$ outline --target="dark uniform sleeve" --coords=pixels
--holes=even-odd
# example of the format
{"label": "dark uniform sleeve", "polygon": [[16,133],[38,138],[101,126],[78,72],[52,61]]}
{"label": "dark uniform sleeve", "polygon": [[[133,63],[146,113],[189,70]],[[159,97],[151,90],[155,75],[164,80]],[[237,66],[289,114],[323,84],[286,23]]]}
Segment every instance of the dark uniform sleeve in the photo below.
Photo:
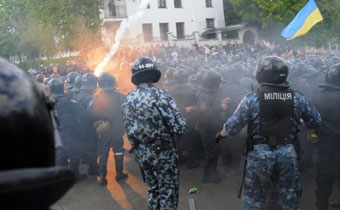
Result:
{"label": "dark uniform sleeve", "polygon": [[255,106],[256,100],[257,100],[256,93],[252,92],[244,96],[236,109],[231,117],[229,117],[223,127],[224,132],[228,135],[226,136],[234,135],[238,133],[241,129],[247,125],[252,116],[251,115],[252,113],[256,113],[252,110]]}
{"label": "dark uniform sleeve", "polygon": [[164,99],[160,100],[159,109],[160,112],[163,117],[163,119],[167,125],[172,135],[177,137],[181,136],[185,134],[187,129],[186,126],[186,121],[182,116],[174,100],[171,96],[167,95]]}
{"label": "dark uniform sleeve", "polygon": [[321,116],[319,112],[316,108],[311,102],[307,100],[305,96],[298,92],[295,92],[295,96],[298,104],[297,105],[297,111],[300,112],[301,112],[301,118],[302,118],[304,122],[306,127],[309,129],[314,129],[320,126],[322,121]]}

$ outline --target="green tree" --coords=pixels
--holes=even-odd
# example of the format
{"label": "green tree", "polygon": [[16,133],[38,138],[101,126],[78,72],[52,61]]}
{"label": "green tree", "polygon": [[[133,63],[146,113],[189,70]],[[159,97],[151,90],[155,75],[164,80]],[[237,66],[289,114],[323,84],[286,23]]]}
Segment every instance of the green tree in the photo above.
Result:
{"label": "green tree", "polygon": [[301,8],[304,3],[299,0],[229,0],[234,7],[237,12],[242,18],[243,22],[250,22],[254,21],[262,24],[262,35],[265,39],[274,40],[276,41],[280,40],[280,33],[277,33],[282,30],[285,24],[289,22]]}
{"label": "green tree", "polygon": [[[103,7],[103,0],[62,0],[56,1],[36,0],[34,1],[29,1],[29,6],[30,16],[39,21],[44,29],[48,28],[53,34],[54,41],[58,49],[68,50],[66,49],[75,50],[82,50],[85,44],[92,44],[100,42],[101,38],[99,33],[101,28],[101,21],[99,17],[99,9]],[[85,36],[87,40],[82,40]]]}
{"label": "green tree", "polygon": [[[103,7],[103,0],[60,0],[56,1],[50,0],[23,0],[19,1],[15,0],[0,0],[0,55],[6,57],[23,54],[31,58],[35,58],[41,55],[49,57],[56,55],[58,52],[68,50],[82,50],[85,43],[93,46],[99,43],[101,39],[100,35],[101,23],[99,16],[99,9]],[[79,40],[80,36],[85,40]]]}
{"label": "green tree", "polygon": [[[309,0],[300,1],[302,0],[229,0],[237,14],[241,16],[243,22],[247,22],[256,21],[262,24],[261,34],[266,39],[281,42],[286,42],[280,34],[283,29],[292,21],[295,16]],[[339,42],[340,19],[338,11],[340,7],[340,1],[326,0],[315,0],[323,16],[324,20],[313,27],[307,35],[297,38],[291,41],[295,44],[313,45],[319,47],[331,40],[334,42]]]}
{"label": "green tree", "polygon": [[7,58],[14,55],[18,55],[19,52],[18,47],[18,43],[20,39],[20,33],[25,30],[25,25],[22,20],[25,20],[25,15],[20,12],[24,9],[24,3],[20,1],[10,0],[1,0],[0,3],[0,51],[1,51],[0,55]]}
{"label": "green tree", "polygon": [[224,7],[224,12],[226,23],[226,25],[231,25],[240,24],[242,20],[242,19],[235,11],[232,4],[231,5],[230,0],[225,0],[223,1]]}

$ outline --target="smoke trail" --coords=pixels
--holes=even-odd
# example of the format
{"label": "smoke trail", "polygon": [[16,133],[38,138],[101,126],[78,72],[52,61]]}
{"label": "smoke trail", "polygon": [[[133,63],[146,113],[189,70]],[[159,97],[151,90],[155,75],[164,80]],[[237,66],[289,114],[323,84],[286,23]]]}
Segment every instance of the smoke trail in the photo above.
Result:
{"label": "smoke trail", "polygon": [[122,21],[118,30],[116,31],[115,42],[111,47],[110,51],[105,57],[101,63],[99,64],[95,70],[95,75],[98,76],[103,72],[104,68],[117,51],[120,45],[120,41],[126,29],[130,27],[132,23],[139,19],[143,16],[144,12],[151,0],[142,0],[137,13],[135,15],[131,16],[130,16]]}

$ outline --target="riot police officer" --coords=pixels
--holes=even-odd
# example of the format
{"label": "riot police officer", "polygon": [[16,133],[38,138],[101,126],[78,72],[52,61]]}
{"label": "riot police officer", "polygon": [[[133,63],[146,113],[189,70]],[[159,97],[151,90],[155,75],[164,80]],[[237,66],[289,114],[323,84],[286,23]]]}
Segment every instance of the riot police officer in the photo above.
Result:
{"label": "riot police officer", "polygon": [[76,99],[80,107],[81,112],[80,117],[80,137],[83,141],[83,153],[82,158],[83,162],[89,165],[88,174],[91,175],[99,175],[97,164],[97,136],[96,131],[94,127],[94,123],[95,119],[92,110],[88,108],[91,107],[90,103],[93,103],[93,96],[97,88],[98,78],[92,73],[87,73],[82,76],[82,85]]}
{"label": "riot police officer", "polygon": [[123,173],[123,169],[124,151],[123,144],[124,146],[123,136],[125,132],[123,121],[123,115],[121,107],[125,97],[120,93],[115,91],[116,89],[116,82],[114,77],[111,73],[105,72],[99,76],[98,80],[99,88],[96,92],[94,96],[93,109],[95,120],[95,125],[98,137],[98,143],[99,167],[100,177],[99,181],[102,185],[107,183],[106,174],[107,176],[107,163],[109,155],[110,148],[113,147],[114,156],[116,173],[116,180],[118,181],[126,178],[129,176],[125,173]]}
{"label": "riot police officer", "polygon": [[0,159],[1,163],[0,168],[0,201],[4,208],[13,210],[28,209],[44,209],[48,210],[50,206],[63,196],[73,184],[74,180],[74,175],[70,169],[63,167],[55,167],[55,147],[56,141],[54,137],[57,132],[53,126],[54,117],[51,113],[53,112],[53,103],[39,88],[34,80],[24,71],[8,61],[0,57],[0,90],[1,94],[0,115]]}
{"label": "riot police officer", "polygon": [[[195,90],[188,85],[189,76],[187,71],[184,68],[176,70],[173,76],[175,82],[169,92],[176,102],[183,116],[186,120],[187,124],[187,131],[185,135],[177,139],[177,144],[179,152],[180,163],[184,162],[187,168],[191,169],[195,168],[199,166],[199,162],[198,160],[203,152],[203,148],[200,134],[195,128],[195,117],[194,111],[196,107],[195,106],[197,102],[197,98]],[[184,151],[187,151],[187,155],[184,157]]]}
{"label": "riot police officer", "polygon": [[340,106],[340,62],[331,66],[330,70],[326,74],[325,82],[318,86],[323,89],[313,96],[313,102],[320,112],[321,113],[323,122],[321,126],[317,131],[318,141],[317,171],[316,182],[316,205],[318,210],[328,210],[329,199],[330,199],[332,192],[332,188],[338,177],[338,169],[340,165],[340,143],[339,139],[340,131],[339,121],[340,117],[340,113],[337,111]]}
{"label": "riot police officer", "polygon": [[320,114],[313,104],[309,102],[303,94],[294,91],[289,88],[289,84],[286,80],[288,73],[288,68],[284,61],[280,58],[275,56],[269,56],[260,60],[257,67],[256,79],[260,86],[256,92],[251,92],[245,95],[232,116],[228,118],[223,127],[222,131],[217,134],[216,139],[218,142],[222,138],[234,135],[246,126],[248,131],[247,148],[247,156],[245,168],[244,186],[242,197],[243,205],[244,209],[264,209],[267,197],[270,191],[272,180],[274,180],[282,205],[283,209],[299,209],[299,200],[301,192],[301,184],[299,180],[299,175],[297,155],[294,147],[298,130],[299,123],[302,119],[307,128],[312,129],[317,128],[321,123],[321,118]]}
{"label": "riot police officer", "polygon": [[67,93],[70,98],[74,100],[76,100],[78,94],[79,94],[81,86],[82,86],[82,75],[78,75],[74,80],[74,84],[72,89]]}
{"label": "riot police officer", "polygon": [[178,155],[177,149],[175,143],[175,138],[184,135],[186,131],[186,122],[178,109],[174,100],[169,94],[158,88],[154,84],[158,82],[161,76],[161,72],[157,67],[156,63],[150,57],[140,57],[133,63],[132,72],[132,82],[137,87],[128,94],[123,104],[124,122],[126,132],[129,142],[135,150],[136,158],[140,166],[145,181],[148,187],[148,199],[149,209],[155,210],[162,209],[171,209],[176,210],[178,207],[179,176]]}
{"label": "riot police officer", "polygon": [[220,148],[216,145],[214,141],[215,135],[219,128],[222,121],[219,120],[221,116],[225,116],[220,113],[224,111],[220,102],[219,97],[219,90],[222,80],[222,78],[219,72],[212,70],[204,71],[201,77],[198,97],[197,102],[197,107],[195,111],[197,117],[196,126],[201,136],[206,162],[204,168],[204,172],[202,180],[205,183],[218,183],[222,181],[223,175],[217,169],[218,159],[221,153]]}
{"label": "riot police officer", "polygon": [[79,110],[80,110],[79,106],[75,101],[70,99],[65,95],[64,90],[64,82],[59,79],[52,78],[47,84],[52,95],[56,99],[55,110],[59,125],[60,134],[62,142],[62,146],[56,148],[56,157],[57,165],[67,167],[69,163],[69,168],[73,171],[75,175],[77,180],[82,180],[86,178],[86,175],[79,172],[80,156],[80,152],[81,144],[80,140],[78,136],[78,126],[80,114]]}
{"label": "riot police officer", "polygon": [[172,67],[170,67],[165,71],[163,85],[163,89],[166,91],[171,92],[174,84],[175,84],[174,77],[175,71],[176,73],[176,68]]}
{"label": "riot police officer", "polygon": [[36,75],[35,78],[39,84],[40,83],[43,84],[46,78],[47,77],[43,74],[40,73]]}
{"label": "riot police officer", "polygon": [[75,72],[69,72],[66,76],[66,91],[65,91],[67,95],[68,97],[69,95],[69,98],[73,99],[73,92],[72,90],[75,86],[75,80],[78,75],[79,77],[79,73]]}

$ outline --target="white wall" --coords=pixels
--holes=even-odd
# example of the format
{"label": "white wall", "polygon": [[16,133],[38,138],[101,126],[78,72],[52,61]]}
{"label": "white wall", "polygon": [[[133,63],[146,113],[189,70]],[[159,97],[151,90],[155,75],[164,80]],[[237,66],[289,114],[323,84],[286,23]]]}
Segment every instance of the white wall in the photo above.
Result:
{"label": "white wall", "polygon": [[[205,0],[182,0],[182,8],[174,8],[174,0],[167,0],[167,8],[159,9],[157,4],[157,0],[151,0],[150,4],[151,8],[144,11],[144,15],[137,21],[132,24],[129,30],[129,38],[136,38],[138,34],[142,34],[142,23],[152,23],[153,31],[153,35],[156,39],[160,37],[159,23],[169,23],[169,31],[176,37],[176,22],[184,22],[185,30],[184,29],[185,35],[192,35],[193,31],[198,31],[201,33],[206,27],[206,18],[215,18],[215,27],[221,27],[225,26],[224,16],[223,11],[223,0],[213,0],[212,2],[213,8],[205,8]],[[140,5],[140,0],[126,0],[127,10],[127,14],[131,16],[137,13]]]}

